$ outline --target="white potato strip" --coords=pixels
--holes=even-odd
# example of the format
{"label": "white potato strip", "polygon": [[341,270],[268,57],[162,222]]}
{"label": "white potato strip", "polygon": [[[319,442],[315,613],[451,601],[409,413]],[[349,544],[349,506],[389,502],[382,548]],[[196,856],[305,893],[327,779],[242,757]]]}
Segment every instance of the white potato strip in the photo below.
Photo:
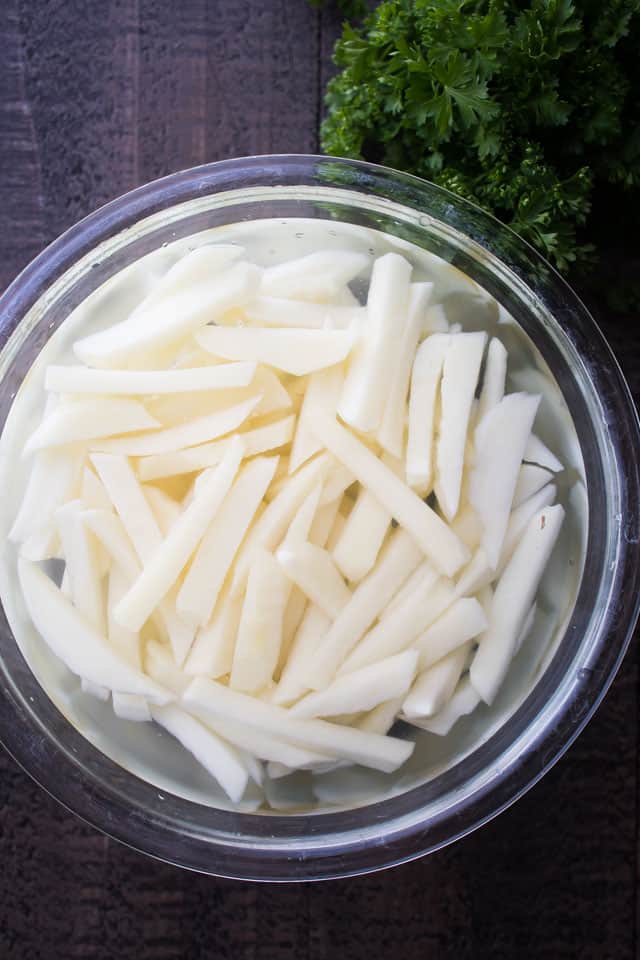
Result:
{"label": "white potato strip", "polygon": [[398,458],[403,454],[403,439],[407,409],[407,399],[412,367],[419,341],[423,332],[425,313],[431,296],[433,283],[411,283],[410,288],[406,323],[401,335],[399,351],[396,361],[395,370],[388,370],[386,374],[387,380],[385,407],[377,437],[382,447],[389,453]]}
{"label": "white potato strip", "polygon": [[414,718],[408,722],[429,732],[442,736],[446,736],[461,717],[470,714],[481,703],[481,698],[470,683],[469,677],[465,676],[460,682],[448,702],[438,714],[429,718]]}
{"label": "white potato strip", "polygon": [[518,637],[534,599],[548,560],[557,540],[564,517],[564,509],[559,505],[544,508],[531,519],[522,538],[501,577],[495,590],[489,617],[489,625],[481,640],[470,669],[471,683],[486,703],[492,702],[510,664]]}
{"label": "white potato strip", "polygon": [[273,694],[273,702],[277,704],[288,704],[293,702],[305,693],[309,688],[305,680],[305,675],[308,668],[331,624],[330,618],[317,606],[309,604],[306,609],[295,635],[290,651],[283,668],[279,683]]}
{"label": "white potato strip", "polygon": [[417,350],[412,369],[409,401],[407,447],[406,452],[406,476],[408,485],[425,495],[432,487],[434,467],[435,433],[437,417],[439,390],[445,356],[450,342],[450,336],[443,334],[434,334],[426,339]]}
{"label": "white potato strip", "polygon": [[173,692],[179,698],[190,683],[192,678],[178,668],[169,649],[155,641],[147,641],[144,650],[144,670],[155,681]]}
{"label": "white potato strip", "polygon": [[[35,455],[32,467],[16,517],[8,535],[9,540],[15,543],[23,543],[30,538],[44,535],[45,540],[49,540],[53,532],[53,517],[55,510],[68,499],[76,495],[84,458],[84,454],[68,448],[63,450],[55,449],[43,450]],[[30,556],[34,560],[44,559],[44,556]]]}
{"label": "white potato strip", "polygon": [[534,601],[526,617],[522,628],[518,636],[514,650],[514,656],[518,653],[530,634],[533,628],[537,611],[537,606]]}
{"label": "white potato strip", "polygon": [[105,441],[93,443],[93,449],[102,452],[132,456],[147,456],[153,454],[167,453],[209,441],[237,429],[250,415],[255,408],[260,398],[256,396],[234,406],[204,416],[183,424],[159,430],[154,433],[142,434],[135,437],[115,437]]}
{"label": "white potato strip", "polygon": [[436,333],[444,333],[448,332],[449,328],[445,310],[441,303],[437,303],[429,306],[425,312],[422,333],[426,336]]}
{"label": "white potato strip", "polygon": [[153,719],[163,727],[183,745],[220,785],[232,801],[238,803],[241,799],[248,783],[248,773],[244,764],[234,748],[190,714],[174,705],[152,708]]}
{"label": "white potato strip", "polygon": [[285,537],[283,541],[283,545],[293,545],[303,543],[308,540],[312,526],[320,501],[323,485],[320,480],[303,500],[295,514],[290,524]]}
{"label": "white potato strip", "polygon": [[363,319],[365,312],[363,307],[337,306],[276,297],[258,296],[243,309],[250,322],[269,327],[280,327],[344,329]]}
{"label": "white potato strip", "polygon": [[392,535],[382,551],[376,567],[355,589],[350,600],[332,624],[318,653],[309,666],[305,679],[309,688],[320,690],[329,685],[339,667],[394,595],[421,562],[422,554],[406,531],[399,529]]}
{"label": "white potato strip", "polygon": [[372,271],[367,303],[367,317],[354,348],[338,406],[339,416],[353,427],[364,432],[375,432],[380,427],[386,400],[387,370],[395,372],[400,349],[398,330],[404,330],[407,320],[411,266],[406,259],[394,252],[375,259]]}
{"label": "white potato strip", "polygon": [[[113,609],[128,589],[131,581],[125,574],[120,566],[114,564],[109,573],[107,599],[107,637],[109,643],[122,659],[136,669],[142,670],[141,644],[139,634],[128,630],[117,623],[113,617]],[[174,671],[176,666],[172,659]],[[160,684],[164,686],[163,681],[159,680]]]}
{"label": "white potato strip", "polygon": [[260,457],[244,465],[222,503],[215,517],[206,530],[177,596],[177,611],[191,622],[204,626],[209,620],[226,577],[230,570],[239,549],[262,501],[277,466],[278,457],[268,458]]}
{"label": "white potato strip", "polygon": [[345,467],[341,462],[333,462],[329,471],[324,484],[320,501],[320,505],[324,506],[332,502],[337,499],[341,499],[346,490],[354,484],[356,479],[349,469]]}
{"label": "white potato strip", "polygon": [[426,577],[424,582],[393,613],[371,629],[355,648],[339,669],[338,675],[346,674],[399,652],[411,645],[414,640],[446,610],[455,599],[455,592],[450,582],[443,578],[438,580],[434,570],[432,577]]}
{"label": "white potato strip", "polygon": [[31,434],[24,448],[24,454],[40,449],[102,438],[117,434],[124,434],[161,426],[159,422],[151,416],[140,402],[134,400],[119,398],[101,398],[61,402],[40,424]]}
{"label": "white potato strip", "polygon": [[[334,562],[345,577],[352,582],[358,582],[364,578],[374,566],[383,543],[391,525],[392,517],[368,489],[362,488],[347,519],[338,541],[332,551]],[[404,464],[385,453],[381,461],[391,468],[397,476],[401,476]]]}
{"label": "white potato strip", "polygon": [[525,449],[539,405],[540,397],[521,393],[506,395],[502,401],[490,410],[479,424],[475,432],[475,464],[470,474],[469,497],[471,503],[477,511],[483,524],[482,544],[490,565],[495,569],[498,563],[510,514],[515,489]]}
{"label": "white potato strip", "polygon": [[56,511],[55,518],[60,537],[69,579],[70,596],[74,604],[98,632],[103,632],[106,626],[104,601],[96,540],[93,534],[84,523],[82,501],[72,499]]}
{"label": "white potato strip", "polygon": [[[152,720],[151,709],[146,698],[137,694],[127,694],[114,691],[112,698],[113,710],[116,716],[126,720],[137,722],[148,722]],[[171,709],[169,708],[158,708],[161,709]]]}
{"label": "white potato strip", "polygon": [[326,548],[330,553],[335,548],[344,528],[348,514],[346,516],[339,507],[339,510],[336,516],[328,538],[326,542]]}
{"label": "white potato strip", "polygon": [[182,506],[160,489],[153,486],[149,485],[144,487],[144,494],[150,506],[157,524],[164,539],[171,528],[182,512]]}
{"label": "white potato strip", "polygon": [[[137,463],[138,476],[144,481],[153,480],[175,475],[193,472],[217,465],[228,451],[232,438],[224,439],[185,449],[181,449],[171,452],[143,457]],[[295,423],[295,416],[289,416],[272,423],[243,432],[242,437],[245,447],[245,458],[272,451],[288,444],[292,440]]]}
{"label": "white potato strip", "polygon": [[413,682],[417,666],[418,656],[415,651],[406,651],[343,677],[339,677],[323,691],[309,694],[290,708],[290,715],[301,719],[336,716],[345,712],[357,712],[370,710],[387,700],[405,695]]}
{"label": "white potato strip", "polygon": [[319,406],[330,414],[335,415],[344,379],[344,372],[341,366],[336,365],[316,372],[311,375],[303,399],[289,462],[289,473],[295,472],[300,466],[321,449],[321,445],[310,428],[308,422],[309,410],[315,406]]}
{"label": "white potato strip", "polygon": [[82,477],[80,495],[82,502],[85,509],[99,509],[112,510],[113,506],[102,482],[92,468],[87,465],[82,472]]}
{"label": "white potato strip", "polygon": [[245,723],[266,734],[281,738],[295,746],[324,753],[387,772],[393,772],[405,762],[413,751],[414,745],[398,739],[371,734],[319,720],[296,720],[291,717],[289,711],[273,704],[266,703],[203,678],[196,678],[184,694],[184,702],[207,712],[214,719],[235,721]]}
{"label": "white potato strip", "polygon": [[50,365],[46,368],[45,389],[69,394],[136,395],[189,392],[200,390],[219,390],[237,386],[246,387],[253,379],[256,369],[255,363],[246,363],[225,364],[189,369],[176,369],[152,371],[118,370],[99,370],[77,366],[62,366]]}
{"label": "white potato strip", "polygon": [[17,561],[20,584],[27,611],[36,629],[50,648],[74,674],[100,686],[126,693],[142,694],[155,703],[164,704],[169,702],[173,695],[141,672],[133,668],[112,649],[104,638],[64,596],[59,589],[36,565],[21,558]]}
{"label": "white potato strip", "polygon": [[335,522],[338,515],[341,502],[341,498],[335,498],[330,502],[323,505],[319,506],[314,516],[309,532],[308,539],[317,546],[326,547]]}
{"label": "white potato strip", "polygon": [[403,704],[403,715],[410,720],[414,717],[430,717],[440,712],[451,698],[465,667],[471,646],[468,642],[442,658],[419,675]]}
{"label": "white potato strip", "polygon": [[244,598],[242,594],[235,597],[229,597],[230,590],[226,589],[223,593],[210,621],[197,632],[193,645],[184,665],[184,672],[190,676],[204,675],[217,679],[231,672],[235,646],[241,619]]}
{"label": "white potato strip", "polygon": [[205,711],[194,708],[187,702],[186,707],[192,712],[208,727],[226,740],[260,760],[271,762],[279,762],[293,769],[308,769],[318,764],[330,762],[331,756],[295,746],[283,738],[275,737],[247,723],[214,719]]}
{"label": "white potato strip", "polygon": [[144,365],[153,352],[176,345],[209,322],[213,322],[230,308],[240,306],[254,294],[261,272],[255,267],[246,263],[236,263],[221,275],[141,308],[126,320],[74,343],[74,351],[79,360],[91,367],[106,368],[130,368],[136,363]]}
{"label": "white potato strip", "polygon": [[487,337],[485,333],[462,333],[452,337],[445,355],[440,388],[440,400],[441,408],[436,445],[436,471],[435,490],[439,504],[445,516],[451,521],[458,511],[460,499],[466,442],[472,406]]}
{"label": "white potato strip", "polygon": [[451,524],[451,528],[470,550],[475,550],[481,542],[483,534],[483,526],[476,510],[467,502],[459,510],[455,518]]}
{"label": "white potato strip", "polygon": [[402,696],[392,699],[383,702],[364,715],[356,724],[357,728],[363,731],[383,735],[387,734],[394,724],[401,709],[404,698],[404,693]]}
{"label": "white potato strip", "polygon": [[93,683],[83,678],[81,680],[81,687],[82,691],[94,697],[103,702],[107,702],[111,696],[111,691],[107,688]]}
{"label": "white potato strip", "polygon": [[[237,443],[218,467],[213,469],[192,501],[172,526],[166,538],[145,564],[139,576],[114,610],[114,616],[122,625],[134,630],[139,630],[175,582],[201,540],[229,490],[240,465],[243,450],[241,438],[237,438]],[[185,614],[178,605],[181,615]]]}
{"label": "white potato strip", "polygon": [[531,434],[527,443],[523,459],[528,463],[534,464],[544,468],[554,473],[562,472],[563,468],[563,464],[535,434]]}
{"label": "white potato strip", "polygon": [[427,560],[423,560],[406,580],[401,587],[391,598],[389,602],[380,613],[379,618],[382,622],[401,605],[405,603],[410,594],[414,593],[416,589],[420,588],[425,578],[431,579],[433,575],[433,565]]}
{"label": "white potato strip", "polygon": [[553,474],[549,471],[536,465],[524,463],[521,467],[513,497],[512,510],[514,510],[544,487],[554,479]]}
{"label": "white potato strip", "polygon": [[172,265],[163,276],[156,281],[147,297],[135,308],[134,313],[143,312],[164,299],[189,290],[203,283],[214,281],[220,272],[242,256],[244,250],[241,246],[233,244],[212,244],[206,243],[181,255],[179,260]]}
{"label": "white potato strip", "polygon": [[318,606],[334,620],[351,598],[351,593],[327,551],[310,543],[287,543],[277,551],[276,558],[282,569],[289,578],[294,583]]}
{"label": "white potato strip", "polygon": [[371,261],[367,255],[353,250],[344,249],[319,251],[266,268],[263,272],[260,284],[260,296],[281,297],[311,302],[335,297],[343,287],[368,267]]}
{"label": "white potato strip", "polygon": [[467,549],[440,517],[411,490],[360,441],[336,421],[320,410],[314,409],[312,413],[312,426],[318,437],[329,450],[333,453],[397,520],[411,535],[426,555],[442,573],[451,577],[468,559],[469,553]]}
{"label": "white potato strip", "polygon": [[208,326],[195,335],[199,345],[213,354],[229,360],[256,361],[297,376],[301,376],[341,362],[345,359],[352,347],[354,336],[352,332],[345,331]]}
{"label": "white potato strip", "polygon": [[459,598],[423,633],[415,640],[411,647],[419,652],[419,668],[421,673],[459,647],[474,639],[487,628],[487,618],[482,605],[474,598]]}
{"label": "white potato strip", "polygon": [[91,459],[139,558],[142,563],[148,562],[160,546],[163,538],[150,506],[130,464],[124,455],[93,453]]}
{"label": "white potato strip", "polygon": [[482,386],[478,403],[477,414],[477,421],[480,422],[487,412],[498,404],[504,398],[508,355],[506,349],[500,340],[494,337],[490,341],[486,357]]}
{"label": "white potato strip", "polygon": [[263,550],[257,552],[250,569],[233,658],[233,663],[229,683],[232,688],[249,692],[258,692],[271,682],[278,661],[282,639],[284,611],[289,591],[287,582],[278,563],[271,553]]}
{"label": "white potato strip", "polygon": [[460,574],[456,582],[456,593],[461,597],[471,596],[491,583],[496,578],[496,571],[490,566],[483,548],[479,547],[474,553],[470,562]]}
{"label": "white potato strip", "polygon": [[320,480],[324,480],[329,463],[329,458],[323,455],[308,462],[295,475],[288,477],[284,486],[275,498],[270,502],[249,533],[237,557],[232,583],[233,592],[236,593],[244,587],[249,568],[256,550],[260,548],[274,551],[285,535],[291,521],[302,503]]}
{"label": "white potato strip", "polygon": [[548,484],[511,512],[497,571],[497,575],[501,575],[514,550],[525,531],[529,522],[534,515],[544,508],[551,505],[555,502],[557,490],[555,484]]}

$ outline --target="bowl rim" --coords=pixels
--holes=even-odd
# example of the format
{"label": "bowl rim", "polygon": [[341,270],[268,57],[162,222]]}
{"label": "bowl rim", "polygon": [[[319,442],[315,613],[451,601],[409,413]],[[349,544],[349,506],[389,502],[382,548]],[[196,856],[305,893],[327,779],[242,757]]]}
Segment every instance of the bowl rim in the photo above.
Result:
{"label": "bowl rim", "polygon": [[[347,826],[326,840],[321,828],[342,814],[332,813],[301,816],[222,814],[224,818],[255,818],[283,831],[281,845],[258,847],[253,843],[212,841],[184,828],[180,833],[181,850],[176,850],[177,831],[168,828],[170,813],[133,811],[118,786],[123,770],[99,751],[103,776],[88,783],[73,754],[75,737],[85,746],[88,742],[59,714],[59,720],[71,730],[66,751],[42,728],[37,744],[24,734],[34,723],[4,667],[0,672],[0,740],[18,763],[50,795],[94,827],[146,854],[198,871],[233,878],[275,881],[322,879],[351,876],[412,860],[465,836],[503,811],[535,784],[569,748],[602,701],[624,657],[640,612],[639,479],[640,421],[629,388],[606,339],[580,299],[550,265],[510,229],[474,205],[422,179],[369,163],[303,154],[284,154],[231,159],[194,167],[145,184],[104,205],[68,229],[27,265],[0,298],[0,341],[4,345],[21,320],[55,281],[99,243],[154,213],[188,200],[248,185],[287,186],[317,183],[318,168],[334,174],[349,170],[355,178],[354,193],[377,186],[383,195],[394,183],[394,198],[418,194],[444,197],[453,209],[472,214],[477,233],[473,238],[495,256],[496,238],[509,240],[517,251],[515,269],[527,276],[527,266],[535,265],[534,273],[579,315],[582,329],[574,345],[583,358],[587,348],[599,357],[597,366],[588,366],[594,389],[607,400],[609,437],[617,458],[620,510],[626,521],[619,525],[612,605],[593,658],[576,677],[571,693],[528,743],[517,764],[508,765],[464,801],[422,822],[406,804],[415,791],[354,810],[353,814],[395,803],[399,814],[373,837]],[[297,827],[308,842],[302,855],[287,839],[299,838]]]}

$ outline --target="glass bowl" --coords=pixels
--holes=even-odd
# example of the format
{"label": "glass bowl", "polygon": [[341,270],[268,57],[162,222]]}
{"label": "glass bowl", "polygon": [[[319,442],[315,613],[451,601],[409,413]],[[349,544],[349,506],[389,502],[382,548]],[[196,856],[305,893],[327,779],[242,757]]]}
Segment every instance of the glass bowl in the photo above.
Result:
{"label": "glass bowl", "polygon": [[[113,274],[146,253],[176,239],[222,225],[266,218],[316,218],[373,227],[439,255],[473,278],[503,305],[530,337],[555,379],[574,425],[585,476],[583,569],[575,571],[576,602],[534,683],[485,714],[481,733],[472,723],[463,728],[454,753],[432,764],[427,781],[415,786],[400,777],[386,798],[326,812],[288,815],[246,812],[211,805],[198,790],[172,792],[170,781],[144,779],[142,768],[126,764],[96,727],[90,738],[79,733],[64,708],[45,695],[11,630],[12,612],[3,607],[0,617],[0,740],[27,772],[53,796],[91,824],[140,851],[181,866],[216,875],[257,880],[307,880],[353,875],[407,861],[448,844],[492,818],[533,785],[572,743],[600,703],[621,663],[639,612],[638,504],[639,424],[630,393],[608,345],[583,304],[553,269],[516,235],[478,208],[427,182],[382,167],[331,158],[285,155],[225,161],[188,170],[141,187],[105,206],[66,232],[24,270],[0,299],[0,427],[4,425],[17,390],[44,344],[73,308]],[[7,500],[20,485],[17,471],[2,477]]]}

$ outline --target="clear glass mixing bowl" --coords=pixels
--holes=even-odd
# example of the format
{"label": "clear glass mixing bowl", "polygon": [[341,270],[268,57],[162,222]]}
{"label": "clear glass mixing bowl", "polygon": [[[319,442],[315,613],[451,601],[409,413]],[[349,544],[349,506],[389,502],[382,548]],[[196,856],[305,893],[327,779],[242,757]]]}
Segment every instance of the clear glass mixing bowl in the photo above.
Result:
{"label": "clear glass mixing bowl", "polygon": [[[537,781],[571,744],[598,706],[619,667],[637,619],[640,578],[638,480],[640,437],[637,415],[626,384],[607,343],[582,303],[550,266],[513,233],[482,211],[425,181],[368,164],[310,156],[275,156],[226,161],[188,170],[144,186],[103,207],[65,233],[29,265],[0,299],[0,426],[4,425],[17,390],[39,351],[74,306],[115,273],[145,253],[171,241],[216,226],[265,218],[321,218],[379,229],[439,255],[472,277],[508,309],[531,339],[558,383],[578,437],[586,479],[584,565],[572,614],[532,688],[514,691],[476,724],[462,722],[454,748],[432,762],[428,780],[416,786],[399,776],[387,798],[332,811],[289,815],[244,812],[211,805],[200,783],[173,793],[169,777],[144,780],[142,767],[124,761],[95,716],[95,729],[84,737],[43,691],[14,638],[4,608],[0,616],[0,739],[19,763],[52,795],[97,828],[141,851],[182,866],[217,875],[258,880],[308,880],[356,874],[402,862],[434,850],[466,834],[500,812]],[[18,481],[5,476],[5,496],[14,495]],[[159,751],[169,749],[159,732]]]}

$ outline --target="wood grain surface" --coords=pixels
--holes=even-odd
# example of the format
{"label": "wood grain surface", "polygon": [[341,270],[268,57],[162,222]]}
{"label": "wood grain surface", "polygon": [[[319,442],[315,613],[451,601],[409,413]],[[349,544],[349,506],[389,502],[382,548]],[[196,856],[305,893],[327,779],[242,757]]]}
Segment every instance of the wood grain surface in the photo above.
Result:
{"label": "wood grain surface", "polygon": [[[628,960],[637,956],[637,825],[638,653],[635,643],[603,707],[563,760],[515,806],[465,841],[411,865],[368,877],[316,885],[280,886],[235,883],[198,876],[151,861],[98,834],[49,798],[4,754],[0,755],[0,958],[9,960],[225,958],[232,960],[375,960],[393,955],[408,960],[508,960],[531,957],[553,960]],[[331,8],[320,11],[299,0],[4,0],[0,4],[0,288],[7,284],[33,256],[66,227],[107,200],[147,180],[199,163],[242,154],[317,150],[322,91],[330,70],[330,52],[340,24]],[[624,322],[599,317],[621,360],[637,397],[640,393],[640,329],[633,318]]]}

